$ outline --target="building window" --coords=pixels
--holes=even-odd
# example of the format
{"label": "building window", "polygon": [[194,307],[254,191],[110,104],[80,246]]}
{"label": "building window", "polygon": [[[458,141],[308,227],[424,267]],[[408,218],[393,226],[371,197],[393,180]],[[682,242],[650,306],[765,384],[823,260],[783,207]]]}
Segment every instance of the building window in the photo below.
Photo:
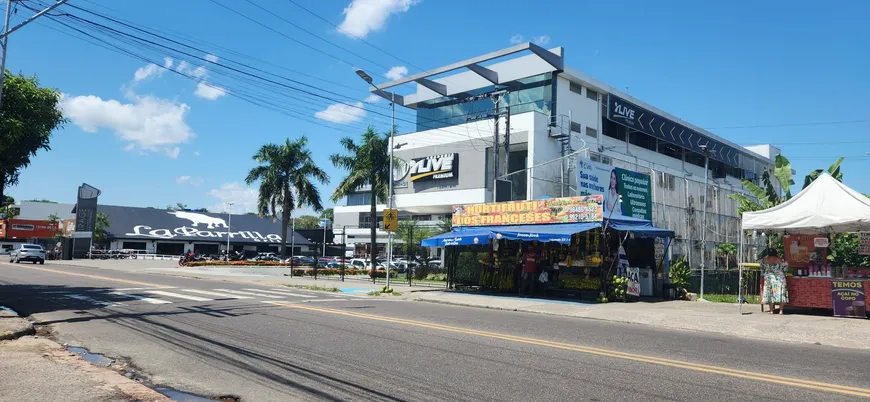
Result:
{"label": "building window", "polygon": [[579,95],[582,95],[582,86],[573,82],[570,82],[569,88],[571,92],[573,92]]}
{"label": "building window", "polygon": [[649,150],[656,151],[657,143],[655,138],[643,133],[634,131],[630,133],[629,138],[629,143]]}
{"label": "building window", "polygon": [[355,193],[348,195],[347,200],[346,206],[352,206],[369,205],[370,201],[371,193],[369,192],[358,192],[360,193]]}
{"label": "building window", "polygon": [[598,92],[592,90],[587,87],[586,90],[586,97],[597,102],[598,100],[598,96],[599,96]]}
{"label": "building window", "polygon": [[603,156],[602,154],[601,159],[601,163],[608,165],[612,165],[612,159],[611,157]]}
{"label": "building window", "polygon": [[660,172],[656,175],[657,177],[657,184],[660,188],[671,191],[675,191],[675,176],[664,172]]}
{"label": "building window", "polygon": [[579,123],[573,122],[573,121],[569,124],[571,124],[571,131],[573,132],[582,133],[582,125]]}
{"label": "building window", "polygon": [[694,152],[689,150],[685,150],[685,161],[692,164],[703,168],[705,165],[705,160],[704,156],[699,153]]}
{"label": "building window", "polygon": [[616,123],[609,120],[603,120],[603,135],[623,141],[627,140],[626,139],[626,128]]}
{"label": "building window", "polygon": [[432,215],[413,215],[412,217],[411,215],[411,220],[416,221],[431,221],[432,219]]}
{"label": "building window", "polygon": [[678,160],[682,160],[682,150],[677,146],[661,140],[658,140],[658,145],[657,152],[661,154],[665,155]]}
{"label": "building window", "polygon": [[592,137],[596,139],[598,134],[596,129],[592,128],[587,126],[586,131],[586,135]]}

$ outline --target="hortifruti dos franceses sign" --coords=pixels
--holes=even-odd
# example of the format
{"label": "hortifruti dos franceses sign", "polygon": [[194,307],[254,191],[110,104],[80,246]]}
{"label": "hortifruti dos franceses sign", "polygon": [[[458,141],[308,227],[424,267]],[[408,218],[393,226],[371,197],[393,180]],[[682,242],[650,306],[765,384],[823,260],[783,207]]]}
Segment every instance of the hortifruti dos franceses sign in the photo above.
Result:
{"label": "hortifruti dos franceses sign", "polygon": [[457,205],[453,207],[453,215],[452,222],[454,226],[485,226],[508,225],[592,222],[601,221],[603,217],[603,197],[599,195],[591,195],[527,201],[514,201],[494,203]]}

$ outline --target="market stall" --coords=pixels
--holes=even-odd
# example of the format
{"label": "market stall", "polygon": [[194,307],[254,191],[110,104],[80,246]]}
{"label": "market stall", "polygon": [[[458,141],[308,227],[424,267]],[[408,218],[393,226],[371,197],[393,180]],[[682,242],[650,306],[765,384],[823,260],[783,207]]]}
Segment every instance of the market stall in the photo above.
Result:
{"label": "market stall", "polygon": [[[612,284],[614,275],[631,279],[618,281],[625,292],[616,291],[618,298],[628,295],[647,296],[659,295],[667,273],[666,248],[673,236],[673,231],[653,227],[648,220],[622,216],[603,217],[601,196],[594,195],[529,201],[518,201],[488,204],[454,206],[453,231],[424,240],[423,246],[443,246],[453,252],[447,262],[448,282],[499,292],[515,292],[526,295],[589,299],[601,299],[603,289]],[[456,275],[457,263],[467,275]],[[621,250],[626,266],[618,265]]]}
{"label": "market stall", "polygon": [[870,231],[870,199],[846,186],[827,174],[822,174],[819,178],[789,200],[775,207],[760,211],[743,213],[742,230],[782,235],[785,258],[788,268],[786,280],[789,306],[832,309],[837,316],[866,317],[864,297],[870,289],[870,269],[844,266],[831,266],[827,259],[827,253],[835,234]]}

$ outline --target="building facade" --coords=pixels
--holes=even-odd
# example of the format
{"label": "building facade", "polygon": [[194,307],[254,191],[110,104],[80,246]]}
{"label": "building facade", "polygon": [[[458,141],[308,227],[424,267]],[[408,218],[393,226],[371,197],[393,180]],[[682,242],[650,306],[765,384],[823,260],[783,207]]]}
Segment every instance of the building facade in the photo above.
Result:
{"label": "building facade", "polygon": [[[395,95],[396,105],[416,110],[416,132],[396,136],[393,148],[399,162],[394,170],[395,202],[402,218],[432,227],[452,213],[452,205],[509,200],[527,200],[585,194],[588,186],[583,168],[615,169],[648,178],[647,196],[650,207],[644,214],[654,225],[676,231],[676,239],[670,250],[673,256],[686,255],[694,267],[699,265],[702,250],[706,250],[705,264],[716,266],[715,249],[720,242],[739,243],[739,217],[730,194],[744,192],[741,179],[757,182],[765,171],[773,169],[773,159],[780,151],[771,145],[742,147],[565,65],[563,48],[546,49],[527,43],[379,85],[373,92],[389,100]],[[335,209],[335,229],[345,228],[346,238],[336,241],[369,245],[369,194],[363,188]],[[378,230],[378,244],[386,244],[387,234]],[[410,93],[401,97],[393,92]]]}

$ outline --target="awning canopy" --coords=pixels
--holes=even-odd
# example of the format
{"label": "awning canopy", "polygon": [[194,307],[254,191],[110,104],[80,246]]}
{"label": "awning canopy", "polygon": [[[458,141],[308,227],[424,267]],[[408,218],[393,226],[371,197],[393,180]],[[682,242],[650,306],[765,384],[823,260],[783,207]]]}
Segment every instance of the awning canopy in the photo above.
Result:
{"label": "awning canopy", "polygon": [[562,244],[570,244],[571,240],[571,235],[587,231],[602,226],[597,222],[589,223],[552,224],[546,225],[527,225],[505,226],[492,226],[488,227],[494,234],[496,238],[502,238],[512,240],[530,241],[551,242],[556,242]]}
{"label": "awning canopy", "polygon": [[870,199],[848,187],[824,172],[815,181],[789,200],[772,208],[760,211],[744,213],[742,219],[742,230],[757,230],[797,234],[815,234],[827,232],[840,233],[870,231]]}
{"label": "awning canopy", "polygon": [[618,231],[624,231],[633,233],[637,237],[643,238],[660,237],[674,238],[675,233],[671,230],[654,227],[649,220],[625,216],[611,218],[609,221],[608,227]]}
{"label": "awning canopy", "polygon": [[455,230],[451,232],[444,233],[425,239],[421,243],[423,247],[438,247],[483,244],[487,244],[489,239],[494,236],[490,230],[479,230],[476,228],[470,228],[461,231]]}

